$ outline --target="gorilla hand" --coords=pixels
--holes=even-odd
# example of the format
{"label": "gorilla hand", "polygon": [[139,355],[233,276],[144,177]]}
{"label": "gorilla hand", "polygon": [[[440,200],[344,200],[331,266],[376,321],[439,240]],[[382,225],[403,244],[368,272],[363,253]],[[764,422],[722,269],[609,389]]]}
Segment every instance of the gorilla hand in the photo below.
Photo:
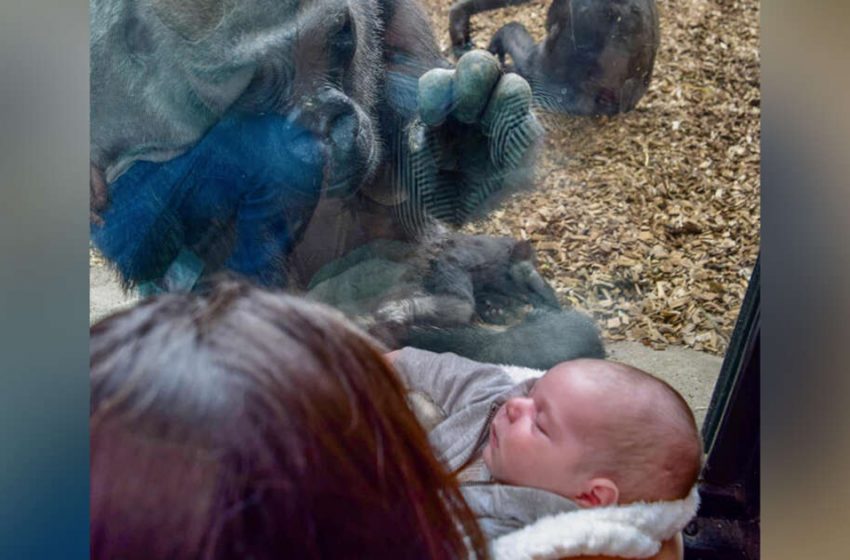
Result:
{"label": "gorilla hand", "polygon": [[458,225],[481,213],[513,187],[531,183],[535,150],[543,130],[530,108],[532,96],[531,89],[526,80],[516,74],[502,74],[498,60],[489,52],[478,50],[463,55],[454,69],[434,69],[420,76],[418,90],[419,117],[411,126],[408,140],[410,152],[419,174],[414,178],[416,199],[436,217]]}

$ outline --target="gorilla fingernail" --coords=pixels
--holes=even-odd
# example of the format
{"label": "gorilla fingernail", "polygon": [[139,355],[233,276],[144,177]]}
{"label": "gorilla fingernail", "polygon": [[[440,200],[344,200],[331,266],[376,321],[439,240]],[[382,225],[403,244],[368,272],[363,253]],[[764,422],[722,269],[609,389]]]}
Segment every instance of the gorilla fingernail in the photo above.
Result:
{"label": "gorilla fingernail", "polygon": [[429,126],[435,126],[441,124],[450,113],[453,96],[453,78],[456,71],[448,69],[433,69],[422,75],[419,79],[418,100],[419,114],[422,121]]}
{"label": "gorilla fingernail", "polygon": [[474,50],[462,56],[457,65],[454,80],[454,90],[456,102],[453,114],[461,122],[468,124],[475,123],[481,115],[501,75],[501,70],[498,60],[491,53],[481,50]]}
{"label": "gorilla fingernail", "polygon": [[496,124],[506,120],[522,120],[529,112],[532,99],[532,89],[526,80],[517,74],[510,73],[502,76],[490,100],[482,118],[482,124],[486,132],[490,132]]}

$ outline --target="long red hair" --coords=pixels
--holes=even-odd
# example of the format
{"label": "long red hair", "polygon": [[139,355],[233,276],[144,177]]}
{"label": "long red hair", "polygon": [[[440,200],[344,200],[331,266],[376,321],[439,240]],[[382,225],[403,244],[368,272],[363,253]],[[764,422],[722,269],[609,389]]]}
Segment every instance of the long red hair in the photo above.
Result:
{"label": "long red hair", "polygon": [[426,436],[406,404],[404,388],[373,342],[326,307],[230,282],[215,287],[209,295],[165,295],[102,321],[91,328],[91,556],[97,559],[145,559],[418,558],[429,559],[487,557],[486,544],[456,483],[431,452]]}

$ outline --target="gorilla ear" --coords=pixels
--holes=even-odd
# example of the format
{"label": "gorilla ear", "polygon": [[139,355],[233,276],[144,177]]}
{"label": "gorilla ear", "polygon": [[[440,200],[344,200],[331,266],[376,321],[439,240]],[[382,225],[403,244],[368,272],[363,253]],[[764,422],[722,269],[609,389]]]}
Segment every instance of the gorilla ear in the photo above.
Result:
{"label": "gorilla ear", "polygon": [[164,25],[188,41],[197,41],[203,38],[216,28],[232,5],[228,0],[152,0],[152,8]]}
{"label": "gorilla ear", "polygon": [[534,257],[534,249],[530,241],[526,240],[516,242],[511,251],[510,258],[511,262],[524,261],[531,261]]}

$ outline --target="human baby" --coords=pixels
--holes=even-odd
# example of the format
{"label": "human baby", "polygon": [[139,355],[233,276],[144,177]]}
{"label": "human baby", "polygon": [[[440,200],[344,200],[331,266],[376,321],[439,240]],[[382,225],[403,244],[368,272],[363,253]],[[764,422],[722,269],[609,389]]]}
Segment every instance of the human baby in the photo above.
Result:
{"label": "human baby", "polygon": [[580,509],[641,503],[684,500],[691,495],[701,466],[701,442],[694,416],[684,399],[667,383],[637,368],[607,360],[582,359],[559,363],[538,378],[516,383],[504,367],[479,363],[451,354],[437,354],[407,347],[387,355],[409,388],[413,407],[428,430],[431,444],[449,468],[458,473],[466,498],[490,539],[526,526],[543,517]]}

